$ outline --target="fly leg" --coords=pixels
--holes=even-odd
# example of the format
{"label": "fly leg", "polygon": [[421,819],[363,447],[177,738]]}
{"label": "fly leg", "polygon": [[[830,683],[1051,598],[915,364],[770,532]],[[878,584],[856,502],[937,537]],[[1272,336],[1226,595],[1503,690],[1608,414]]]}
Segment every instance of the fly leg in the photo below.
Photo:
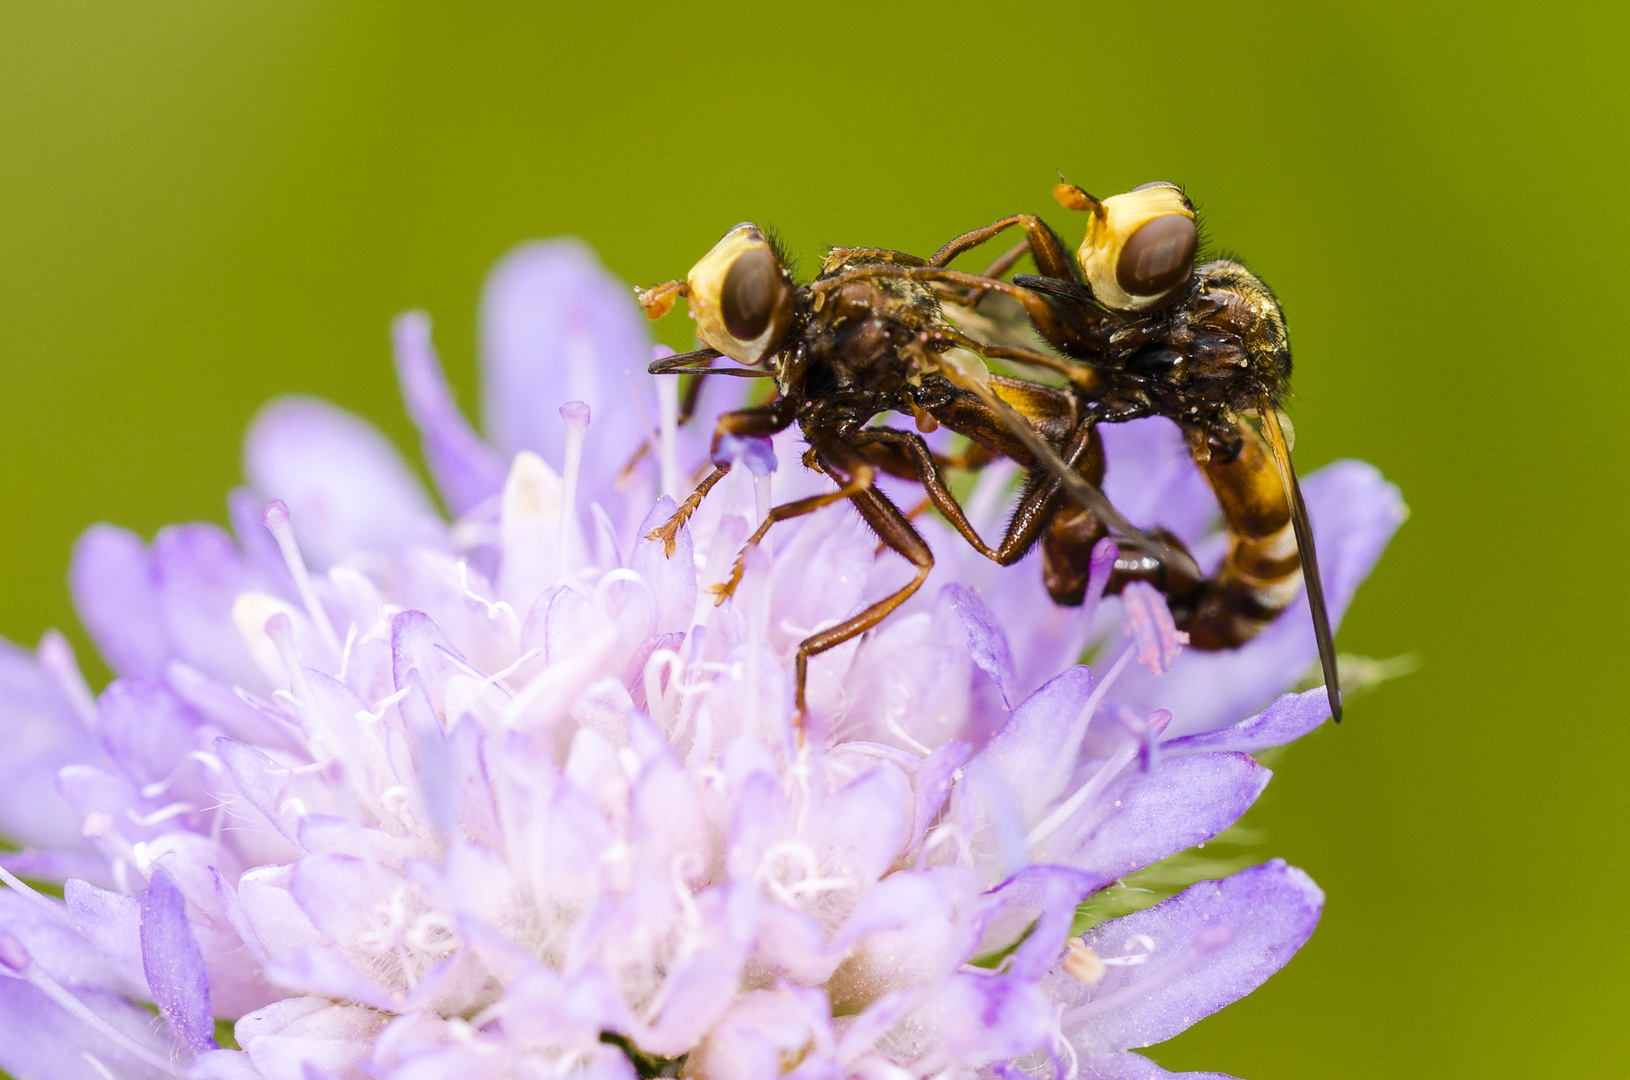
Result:
{"label": "fly leg", "polygon": [[818,470],[838,480],[840,486],[836,490],[782,504],[771,508],[758,528],[742,544],[728,578],[711,589],[716,595],[716,604],[722,604],[733,595],[745,572],[745,562],[749,552],[760,544],[771,528],[778,522],[809,514],[834,503],[855,498],[863,492],[871,490],[877,471],[873,464],[858,456],[846,476],[834,473],[827,467],[823,456]]}
{"label": "fly leg", "polygon": [[[1045,222],[1035,216],[1020,214],[1001,219],[989,225],[958,236],[940,248],[928,261],[931,267],[944,267],[957,256],[988,241],[1012,226],[1021,226],[1027,235],[1024,242],[1002,257],[1005,261],[1011,255],[1013,263],[1027,250],[1033,255],[1040,273],[1044,276],[1079,284],[1080,280],[1076,267],[1062,241]],[[994,278],[1012,267],[1011,263],[996,274],[988,272],[984,276]],[[1003,259],[991,268],[996,270]]]}
{"label": "fly leg", "polygon": [[[794,421],[798,404],[795,399],[779,398],[765,405],[727,412],[719,415],[712,444],[716,451],[721,438],[728,435],[743,437],[765,437],[778,433]],[[663,541],[665,555],[671,557],[676,547],[678,533],[714,486],[731,470],[729,462],[716,465],[665,523],[650,530],[645,539]]]}
{"label": "fly leg", "polygon": [[806,684],[809,659],[856,637],[873,628],[920,589],[935,564],[932,553],[912,524],[890,500],[868,483],[861,485],[859,480],[872,469],[862,455],[834,437],[811,434],[824,471],[839,481],[855,508],[888,548],[901,555],[916,568],[912,580],[895,592],[874,603],[843,622],[806,638],[798,647],[795,665],[796,681],[796,707],[795,722],[801,735],[806,706]]}
{"label": "fly leg", "polygon": [[[1018,561],[1040,540],[1043,545],[1043,574],[1050,593],[1059,604],[1078,605],[1083,602],[1092,547],[1108,532],[1097,516],[1068,500],[1059,482],[1045,473],[1034,471],[997,548],[990,547],[969,522],[960,503],[945,485],[936,459],[924,440],[915,433],[884,428],[866,428],[854,442],[864,452],[879,444],[896,447],[913,459],[929,502],[978,553],[1005,567]],[[1083,421],[1062,450],[1061,457],[1095,487],[1101,486],[1104,470],[1102,444],[1095,425]]]}

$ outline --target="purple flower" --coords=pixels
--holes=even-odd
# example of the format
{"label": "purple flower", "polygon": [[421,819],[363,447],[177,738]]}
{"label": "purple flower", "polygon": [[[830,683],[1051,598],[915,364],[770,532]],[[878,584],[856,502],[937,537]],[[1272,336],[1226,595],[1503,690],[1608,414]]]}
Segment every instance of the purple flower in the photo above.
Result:
{"label": "purple flower", "polygon": [[[907,571],[841,506],[783,526],[752,556],[735,599],[717,607],[710,592],[765,509],[826,484],[796,462],[794,435],[720,447],[745,461],[691,519],[672,558],[643,535],[670,514],[709,455],[707,421],[677,430],[675,389],[641,373],[651,351],[636,306],[579,244],[523,247],[495,270],[482,310],[486,439],[452,402],[422,314],[395,324],[398,371],[448,522],[389,443],[361,420],[313,399],[275,401],[254,422],[245,445],[248,486],[229,499],[233,533],[205,524],[167,528],[150,543],[107,525],[87,531],[75,554],[71,587],[86,626],[118,678],[93,697],[61,636],[48,635],[36,654],[0,649],[0,714],[12,736],[0,792],[0,831],[22,849],[0,857],[0,1023],[0,1066],[18,1078],[190,1076],[202,1080],[687,1075],[715,1077],[1161,1076],[1135,1049],[1161,1040],[1254,988],[1311,934],[1323,897],[1306,877],[1276,861],[1071,936],[1082,901],[1120,878],[1219,834],[1246,810],[1270,776],[1250,754],[1295,739],[1328,717],[1322,690],[1283,694],[1313,663],[1312,633],[1293,610],[1244,650],[1204,656],[1184,651],[1160,601],[1138,588],[1085,610],[1053,607],[1031,562],[997,569],[929,521],[941,587],[810,666],[810,701],[822,736],[799,745],[790,730],[791,658],[798,641],[895,587]],[[1137,522],[1166,525],[1214,560],[1213,505],[1168,428],[1145,422],[1107,432],[1111,493]],[[1402,515],[1396,493],[1364,465],[1344,462],[1307,478],[1338,617]],[[1000,520],[1012,471],[995,465],[980,478],[969,516],[987,530]],[[62,902],[34,891],[16,875],[66,882]],[[706,413],[730,406],[731,387],[709,387]]]}

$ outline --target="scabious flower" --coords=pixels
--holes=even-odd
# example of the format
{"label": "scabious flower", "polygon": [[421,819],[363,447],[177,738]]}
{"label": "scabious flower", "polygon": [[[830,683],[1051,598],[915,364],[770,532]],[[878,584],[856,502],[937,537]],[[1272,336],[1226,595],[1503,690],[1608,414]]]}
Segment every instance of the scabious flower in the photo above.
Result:
{"label": "scabious flower", "polygon": [[[797,641],[893,588],[907,571],[841,506],[781,526],[755,554],[733,600],[713,603],[739,544],[772,502],[819,490],[824,480],[796,467],[795,434],[728,448],[745,459],[682,532],[672,558],[644,534],[669,515],[707,455],[708,422],[676,430],[674,390],[642,374],[651,347],[631,296],[574,243],[523,247],[495,270],[482,309],[486,439],[465,421],[444,384],[423,315],[407,314],[394,327],[399,376],[449,523],[387,440],[359,419],[313,399],[274,402],[248,432],[245,487],[229,498],[232,534],[204,523],[163,529],[150,543],[107,525],[90,529],[75,552],[71,588],[85,625],[118,678],[93,696],[62,637],[0,652],[0,832],[19,846],[0,858],[0,1066],[15,1076],[269,1080],[692,1076],[715,1078],[1148,1077],[1166,1073],[1134,1050],[1163,1040],[1252,989],[1285,963],[1315,927],[1323,897],[1304,874],[1277,861],[1197,884],[1153,907],[1073,933],[1080,903],[1121,878],[1222,832],[1253,802],[1270,775],[1250,754],[1295,739],[1328,717],[1323,689],[1284,695],[1315,658],[1305,611],[1291,610],[1253,644],[1227,654],[1185,654],[1158,597],[1143,585],[1084,610],[1053,607],[1031,562],[997,569],[928,521],[938,580],[877,630],[814,660],[811,738],[794,737],[790,662]],[[1215,559],[1214,506],[1169,425],[1153,421],[1106,430],[1111,495],[1136,522],[1165,525]],[[1367,466],[1347,461],[1307,478],[1334,613],[1339,615],[1401,517],[1398,495]],[[983,529],[997,528],[1011,471],[990,467],[969,504]],[[60,901],[22,880],[64,882]],[[710,385],[704,415],[732,404]]]}

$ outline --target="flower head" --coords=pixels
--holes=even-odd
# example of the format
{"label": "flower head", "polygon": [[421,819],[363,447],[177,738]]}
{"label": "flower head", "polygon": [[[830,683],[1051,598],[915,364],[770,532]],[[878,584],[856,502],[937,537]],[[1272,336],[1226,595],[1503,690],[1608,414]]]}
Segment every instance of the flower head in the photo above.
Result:
{"label": "flower head", "polygon": [[[15,841],[0,893],[0,1020],[25,1036],[0,1043],[0,1066],[15,1075],[251,1078],[686,1075],[713,1077],[1152,1076],[1160,1070],[1131,1050],[1166,1038],[1265,980],[1311,934],[1323,897],[1301,872],[1273,861],[1078,933],[1078,905],[1113,882],[1225,830],[1269,779],[1251,753],[1296,738],[1328,717],[1322,689],[1278,698],[1313,662],[1312,632],[1294,609],[1245,649],[1203,657],[1184,651],[1159,598],[1140,586],[1089,609],[1054,608],[1030,560],[1002,571],[925,522],[941,580],[872,633],[814,659],[809,690],[819,738],[793,738],[791,662],[798,641],[893,589],[908,572],[841,506],[789,523],[753,554],[732,601],[713,604],[741,542],[772,503],[821,490],[825,480],[797,468],[793,436],[720,448],[745,460],[666,550],[647,536],[708,456],[706,423],[677,429],[675,392],[640,373],[651,351],[633,301],[577,244],[524,247],[496,270],[483,309],[486,433],[479,437],[453,403],[419,314],[395,324],[398,371],[448,522],[389,443],[359,419],[311,399],[274,402],[252,425],[230,534],[208,524],[166,528],[151,543],[104,525],[88,531],[76,552],[71,585],[85,624],[119,678],[93,698],[61,637],[0,653],[0,712],[14,736],[0,793],[0,831]],[[1148,421],[1108,433],[1112,495],[1139,524],[1161,523],[1214,558],[1209,498],[1168,430]],[[1396,494],[1366,466],[1345,462],[1307,478],[1338,616],[1400,518]],[[969,503],[983,528],[997,522],[1011,471],[992,466]],[[12,875],[67,881],[60,903]]]}

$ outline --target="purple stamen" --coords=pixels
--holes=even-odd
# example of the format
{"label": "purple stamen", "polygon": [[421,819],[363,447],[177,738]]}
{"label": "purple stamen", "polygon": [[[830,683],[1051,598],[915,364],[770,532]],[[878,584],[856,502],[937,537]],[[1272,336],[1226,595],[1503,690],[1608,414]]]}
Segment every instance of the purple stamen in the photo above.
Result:
{"label": "purple stamen", "polygon": [[1176,628],[1164,599],[1152,586],[1144,582],[1131,582],[1123,589],[1122,600],[1126,614],[1125,633],[1132,638],[1136,649],[1136,659],[1157,676],[1169,671],[1182,646],[1188,642],[1188,635]]}

